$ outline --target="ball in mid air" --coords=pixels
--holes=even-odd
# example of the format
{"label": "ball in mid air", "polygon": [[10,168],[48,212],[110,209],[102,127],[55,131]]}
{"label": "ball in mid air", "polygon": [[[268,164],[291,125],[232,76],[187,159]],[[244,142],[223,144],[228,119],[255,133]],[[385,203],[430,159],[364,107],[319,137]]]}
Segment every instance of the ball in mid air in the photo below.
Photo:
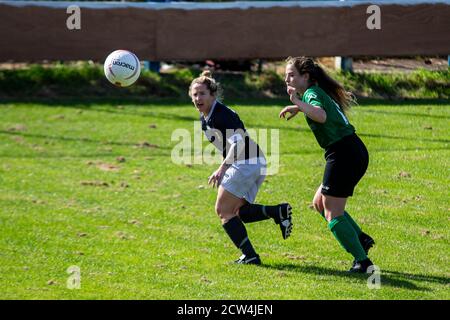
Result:
{"label": "ball in mid air", "polygon": [[113,84],[120,87],[126,87],[132,85],[139,78],[140,72],[140,64],[139,60],[135,54],[129,51],[125,50],[117,50],[108,55],[105,61],[104,66],[104,72],[107,79]]}

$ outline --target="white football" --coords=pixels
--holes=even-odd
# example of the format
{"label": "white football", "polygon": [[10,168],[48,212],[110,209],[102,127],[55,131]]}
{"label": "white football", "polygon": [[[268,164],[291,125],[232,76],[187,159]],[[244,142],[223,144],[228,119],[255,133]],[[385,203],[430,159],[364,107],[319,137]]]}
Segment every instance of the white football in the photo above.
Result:
{"label": "white football", "polygon": [[139,60],[135,54],[129,51],[125,50],[117,50],[108,55],[105,61],[104,66],[104,72],[106,77],[111,83],[120,87],[126,87],[132,85],[139,78],[140,74],[140,64]]}

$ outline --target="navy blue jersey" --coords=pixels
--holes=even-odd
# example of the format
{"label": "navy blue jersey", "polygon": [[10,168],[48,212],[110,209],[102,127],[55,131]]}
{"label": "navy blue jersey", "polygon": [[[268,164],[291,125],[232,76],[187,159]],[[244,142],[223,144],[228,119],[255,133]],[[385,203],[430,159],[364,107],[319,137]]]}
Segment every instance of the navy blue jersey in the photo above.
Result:
{"label": "navy blue jersey", "polygon": [[209,141],[215,145],[222,153],[223,157],[225,158],[232,143],[237,140],[241,136],[245,143],[245,153],[241,155],[237,159],[235,154],[235,160],[251,159],[256,157],[263,156],[263,154],[260,150],[258,145],[249,137],[244,125],[237,113],[221,103],[217,101],[213,107],[214,108],[207,121],[202,115],[200,118],[202,126],[202,129]]}

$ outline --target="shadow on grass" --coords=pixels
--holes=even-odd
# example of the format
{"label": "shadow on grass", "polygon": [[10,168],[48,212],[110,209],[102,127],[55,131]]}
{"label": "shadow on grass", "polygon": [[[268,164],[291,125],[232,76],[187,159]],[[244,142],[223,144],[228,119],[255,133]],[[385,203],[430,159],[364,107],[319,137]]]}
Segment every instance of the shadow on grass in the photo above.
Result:
{"label": "shadow on grass", "polygon": [[[381,269],[381,286],[386,285],[392,287],[420,291],[433,291],[432,289],[425,287],[418,286],[410,281],[416,281],[430,283],[436,283],[444,285],[450,284],[450,278],[435,276],[428,276],[420,274],[414,274],[385,270]],[[261,266],[266,268],[284,271],[289,271],[317,275],[327,275],[351,279],[360,279],[366,281],[369,275],[364,274],[353,274],[346,271],[332,269],[318,266],[304,265],[300,265],[285,263],[280,264],[264,265]]]}
{"label": "shadow on grass", "polygon": [[[67,106],[101,104],[125,104],[150,105],[170,106],[177,107],[191,104],[190,98],[186,95],[186,97],[162,97],[123,95],[121,96],[88,96],[82,97],[76,96],[72,97],[68,96],[63,96],[51,98],[45,97],[0,97],[0,104],[23,103],[46,104],[50,106]],[[385,99],[358,97],[358,106],[378,106],[390,106],[427,105],[431,106],[440,105],[449,105],[448,99],[434,98],[415,98],[393,99]],[[230,106],[253,106],[258,105],[265,106],[282,107],[291,104],[287,95],[286,96],[270,97],[255,97],[241,98],[228,96],[223,102]]]}
{"label": "shadow on grass", "polygon": [[[91,111],[100,112],[118,115],[124,115],[137,116],[152,119],[161,119],[174,121],[197,122],[199,121],[199,116],[187,116],[176,113],[167,113],[159,111],[153,111],[151,106],[137,105],[135,107],[129,106],[126,108],[119,108],[109,105],[101,105],[93,103],[77,104],[78,103],[63,105],[61,105],[56,102],[39,106],[48,107],[61,107],[74,108],[80,110],[85,109]],[[310,132],[310,129],[303,126],[291,127],[286,127],[280,118],[279,126],[259,125],[246,125],[246,129],[274,129],[303,132]],[[152,103],[152,106],[182,107],[191,108],[184,103],[175,102],[173,105],[161,103],[162,104]],[[170,100],[169,100],[164,103],[170,103]]]}
{"label": "shadow on grass", "polygon": [[[138,116],[151,119],[160,118],[158,119],[188,121],[199,121],[199,116],[185,116],[178,113],[177,114],[157,111],[153,111],[151,107],[163,107],[168,110],[172,108],[190,108],[186,102],[182,102],[169,100],[164,101],[158,101],[154,102],[152,101],[142,104],[129,102],[121,103],[109,101],[103,104],[105,102],[93,103],[81,103],[57,104],[59,103],[42,104],[39,106],[50,107],[73,108],[79,110],[85,110],[120,115]],[[117,107],[121,106],[121,108]]]}
{"label": "shadow on grass", "polygon": [[[197,121],[199,117],[188,116],[159,112],[148,112],[152,107],[177,108],[182,107],[193,108],[189,99],[171,98],[122,97],[116,98],[95,97],[75,98],[63,97],[59,99],[27,98],[22,98],[0,99],[0,108],[5,104],[12,104],[16,103],[25,104],[30,104],[30,108],[35,104],[42,106],[81,109],[85,109],[118,114],[138,115],[145,117],[154,117],[171,120]],[[395,115],[445,119],[449,119],[450,116],[442,115],[432,115],[419,113],[403,112],[389,112],[382,110],[365,110],[364,105],[376,106],[378,105],[383,106],[400,107],[403,105],[422,105],[435,106],[437,105],[448,106],[449,101],[440,99],[424,99],[386,100],[362,99],[360,103],[358,110],[362,112],[383,114],[395,116]],[[253,99],[230,99],[224,102],[231,108],[240,107],[256,107],[254,106],[281,108],[287,105],[291,104],[288,99],[278,98],[268,98],[266,99],[257,98]],[[124,109],[118,109],[114,107],[120,106],[137,107],[132,112],[130,108]],[[102,105],[107,106],[107,109],[101,107]],[[143,108],[146,112],[142,112]]]}
{"label": "shadow on grass", "polygon": [[178,107],[187,105],[191,103],[189,99],[165,98],[139,97],[135,97],[131,96],[127,97],[86,97],[71,97],[49,98],[31,98],[27,97],[15,98],[0,98],[0,108],[2,104],[27,104],[34,105],[32,104],[46,105],[52,107],[59,107],[88,108],[94,105],[136,105],[141,106],[152,105],[170,107]]}
{"label": "shadow on grass", "polygon": [[407,278],[411,280],[425,282],[431,282],[440,284],[445,285],[450,285],[450,277],[430,276],[419,274],[415,274],[399,272],[398,271],[382,270],[382,272],[392,275]]}
{"label": "shadow on grass", "polygon": [[[22,97],[0,97],[0,104],[12,104],[16,103],[25,104],[37,104],[58,107],[87,107],[100,104],[121,105],[154,106],[165,106],[172,107],[193,106],[190,99],[186,94],[186,98],[171,98],[132,96],[125,97],[121,96],[115,97],[97,97],[93,96],[81,97],[38,98]],[[223,101],[225,104],[231,107],[246,106],[252,106],[281,107],[291,104],[287,95],[286,97],[272,98],[228,98]]]}

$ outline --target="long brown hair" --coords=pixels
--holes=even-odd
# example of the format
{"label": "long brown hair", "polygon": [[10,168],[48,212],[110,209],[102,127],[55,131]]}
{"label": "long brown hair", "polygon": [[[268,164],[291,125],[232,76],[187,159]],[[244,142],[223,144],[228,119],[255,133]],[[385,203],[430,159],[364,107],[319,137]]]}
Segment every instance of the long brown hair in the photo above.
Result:
{"label": "long brown hair", "polygon": [[345,90],[343,86],[335,80],[329,76],[323,68],[311,58],[307,57],[289,57],[285,60],[287,64],[292,64],[301,75],[308,73],[311,84],[316,84],[328,94],[331,98],[337,102],[345,113],[350,109],[352,105],[356,104],[356,97],[350,92]]}
{"label": "long brown hair", "polygon": [[210,70],[206,70],[201,73],[201,75],[193,80],[192,81],[190,85],[188,93],[191,98],[191,91],[194,84],[204,84],[210,92],[210,94],[215,96],[219,101],[220,99],[221,101],[223,92],[221,87],[219,83],[212,77],[212,74]]}

